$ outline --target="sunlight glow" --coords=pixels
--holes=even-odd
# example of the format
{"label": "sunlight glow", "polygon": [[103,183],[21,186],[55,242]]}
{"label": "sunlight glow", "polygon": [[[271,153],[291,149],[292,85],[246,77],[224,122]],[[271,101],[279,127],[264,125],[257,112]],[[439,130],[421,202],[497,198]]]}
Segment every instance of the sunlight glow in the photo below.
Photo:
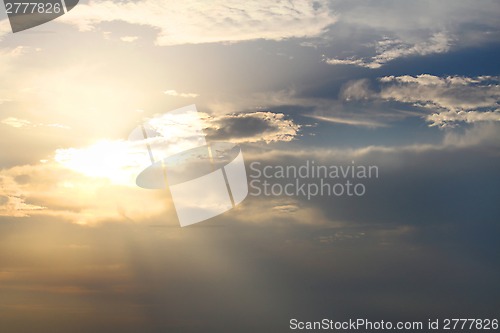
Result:
{"label": "sunlight glow", "polygon": [[115,184],[135,186],[135,177],[149,161],[146,150],[139,151],[137,146],[125,141],[100,141],[86,148],[81,149],[73,148],[56,150],[55,161],[68,168],[89,177],[104,178]]}

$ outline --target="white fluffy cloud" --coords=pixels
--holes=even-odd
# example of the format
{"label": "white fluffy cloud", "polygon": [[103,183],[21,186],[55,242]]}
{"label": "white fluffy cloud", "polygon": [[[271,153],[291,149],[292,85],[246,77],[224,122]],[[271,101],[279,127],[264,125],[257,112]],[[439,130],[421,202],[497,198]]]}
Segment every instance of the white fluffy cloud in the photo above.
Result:
{"label": "white fluffy cloud", "polygon": [[36,123],[32,123],[31,121],[24,119],[13,117],[9,117],[0,121],[0,124],[2,124],[13,127],[14,128],[23,128],[44,127],[51,127],[56,128],[69,129],[70,127],[68,126],[56,123],[50,124]]}
{"label": "white fluffy cloud", "polygon": [[104,0],[96,0],[86,4],[80,4],[59,20],[77,26],[81,30],[91,30],[102,22],[121,21],[133,24],[151,27],[158,32],[156,43],[160,45],[172,45],[193,43],[232,42],[259,39],[281,40],[286,38],[315,36],[321,34],[325,28],[336,22],[336,18],[328,8],[328,0],[312,1],[293,0],[261,1],[217,0],[211,1],[191,0],[174,2],[152,0],[119,2]]}
{"label": "white fluffy cloud", "polygon": [[137,36],[124,36],[120,38],[121,41],[128,42],[133,42],[139,39],[139,37]]}
{"label": "white fluffy cloud", "polygon": [[383,127],[387,127],[388,125],[379,121],[370,119],[358,119],[353,117],[349,117],[343,116],[344,117],[334,116],[325,116],[313,114],[308,117],[322,121],[339,124],[349,125],[359,127],[376,128]]}
{"label": "white fluffy cloud", "polygon": [[410,103],[415,103],[432,108],[441,108],[454,111],[469,110],[480,108],[495,108],[499,106],[500,92],[499,78],[495,77],[478,77],[474,78],[455,76],[441,78],[436,76],[425,74],[414,77],[410,76],[402,76],[396,77],[392,76],[381,78],[380,81],[384,84],[380,93],[380,98]]}
{"label": "white fluffy cloud", "polygon": [[27,203],[25,194],[15,181],[16,174],[11,175],[4,171],[0,176],[0,216],[7,216],[22,217],[29,216],[30,213],[45,210],[47,207]]}
{"label": "white fluffy cloud", "polygon": [[432,114],[425,116],[431,125],[444,127],[452,125],[458,122],[500,121],[500,78],[484,76],[475,78],[456,76],[442,77],[424,74],[415,77],[411,76],[402,76],[396,77],[392,76],[381,78],[382,88],[379,97],[386,100],[392,100],[412,104],[430,110]]}
{"label": "white fluffy cloud", "polygon": [[482,112],[472,111],[450,111],[438,113],[433,113],[425,118],[431,123],[431,126],[437,126],[446,127],[458,122],[473,123],[477,122],[494,121],[500,121],[500,109],[493,111]]}

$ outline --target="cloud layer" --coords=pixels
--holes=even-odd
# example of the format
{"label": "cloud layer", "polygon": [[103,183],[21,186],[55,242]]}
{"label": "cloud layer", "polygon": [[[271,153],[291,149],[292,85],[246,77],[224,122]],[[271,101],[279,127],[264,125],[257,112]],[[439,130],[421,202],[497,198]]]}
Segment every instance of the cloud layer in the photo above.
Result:
{"label": "cloud layer", "polygon": [[500,121],[500,81],[499,77],[485,76],[474,77],[454,76],[442,77],[426,74],[415,76],[387,76],[378,79],[378,91],[373,90],[370,86],[369,81],[365,79],[352,81],[344,86],[341,97],[347,101],[358,100],[376,100],[389,101],[407,104],[426,111],[424,118],[433,126],[446,127],[453,126],[459,123],[471,123],[491,121]]}
{"label": "cloud layer", "polygon": [[65,22],[77,26],[80,30],[87,31],[93,29],[102,22],[121,21],[132,24],[147,26],[158,31],[156,43],[160,45],[193,44],[223,42],[234,42],[258,39],[279,40],[296,37],[309,37],[316,36],[322,33],[324,29],[335,22],[336,18],[328,9],[328,1],[323,0],[317,1],[247,1],[243,2],[235,0],[227,1],[207,1],[193,0],[178,2],[152,0],[137,2],[133,1],[119,2],[97,0],[86,4],[80,4],[61,19]]}

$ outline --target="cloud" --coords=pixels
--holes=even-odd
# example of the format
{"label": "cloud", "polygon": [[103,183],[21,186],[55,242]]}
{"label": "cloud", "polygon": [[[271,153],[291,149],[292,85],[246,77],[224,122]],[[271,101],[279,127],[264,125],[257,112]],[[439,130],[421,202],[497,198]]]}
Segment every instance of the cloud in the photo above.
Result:
{"label": "cloud", "polygon": [[[164,158],[183,150],[184,145],[191,144],[189,137],[183,138],[183,132],[172,133],[167,114],[150,119],[149,123],[155,125],[155,131],[162,133],[178,134],[182,137],[155,137],[135,141],[115,140],[103,140],[85,147],[61,148],[55,151],[51,160],[41,164],[4,169],[1,196],[9,199],[3,205],[0,214],[11,216],[58,216],[75,223],[84,224],[94,224],[104,220],[131,219],[143,219],[160,214],[169,209],[169,201],[164,202],[164,192],[148,191],[138,188],[135,181],[138,174],[151,164],[146,142],[152,146],[155,158]],[[297,135],[300,127],[280,113],[258,112],[245,114],[211,115],[199,112],[208,139],[238,142],[265,142],[290,141]]]}
{"label": "cloud", "polygon": [[[165,196],[153,196],[150,191],[126,189],[75,174],[56,165],[32,166],[1,171],[23,196],[26,203],[47,207],[42,211],[25,212],[32,218],[14,217],[0,218],[1,302],[4,327],[19,327],[19,323],[42,313],[50,317],[82,311],[83,315],[67,324],[72,327],[75,323],[89,331],[104,332],[110,327],[136,331],[174,330],[182,325],[189,332],[209,331],[233,332],[244,326],[256,331],[250,320],[242,322],[240,316],[259,318],[259,332],[277,332],[282,322],[275,317],[287,319],[290,313],[304,311],[304,301],[314,305],[305,315],[322,317],[337,306],[337,315],[348,318],[354,309],[376,316],[381,303],[390,305],[396,318],[404,318],[408,311],[425,316],[430,306],[444,313],[450,312],[449,295],[458,290],[466,290],[452,310],[458,312],[466,311],[471,299],[480,301],[482,313],[495,313],[497,297],[488,292],[498,281],[499,269],[491,270],[498,261],[497,189],[498,149],[487,150],[480,144],[460,147],[444,144],[406,147],[371,147],[363,149],[305,148],[299,150],[289,146],[283,149],[245,154],[247,161],[261,161],[262,165],[302,165],[307,158],[326,164],[352,163],[380,165],[380,180],[367,184],[367,196],[354,199],[325,197],[307,201],[303,198],[278,197],[250,197],[236,209],[197,227],[184,229],[159,227],[175,225],[175,217],[171,211],[147,216],[156,205],[170,205]],[[63,323],[42,326],[42,332],[63,331],[67,325]],[[219,294],[222,289],[231,294],[214,308],[212,296]],[[461,272],[464,267],[473,267],[471,275],[450,280],[454,272]],[[69,224],[63,221],[94,223],[92,228]],[[342,298],[340,303],[325,296],[325,290]],[[408,303],[416,290],[422,295],[417,302]],[[199,326],[187,326],[195,315]],[[222,312],[231,320],[219,321]],[[119,223],[96,223],[100,219]],[[123,313],[132,318],[123,323]],[[89,312],[96,317],[91,321],[87,320]],[[498,127],[488,132],[499,134]]]}
{"label": "cloud", "polygon": [[370,81],[367,79],[361,79],[349,81],[343,85],[340,93],[340,97],[345,101],[358,100],[367,100],[372,98],[374,94],[370,86]]}
{"label": "cloud", "polygon": [[[448,224],[466,224],[477,220],[494,222],[497,211],[495,197],[498,180],[495,176],[499,163],[498,150],[500,146],[499,134],[500,123],[475,123],[465,131],[450,129],[441,143],[433,144],[421,144],[397,146],[369,146],[356,149],[342,148],[326,148],[287,150],[249,153],[245,155],[248,164],[258,160],[260,170],[269,165],[272,170],[277,170],[276,166],[287,167],[304,165],[306,161],[317,166],[348,165],[355,162],[356,165],[377,166],[379,177],[371,179],[350,179],[353,184],[364,183],[366,191],[364,196],[358,197],[320,195],[310,199],[304,196],[250,196],[251,200],[263,201],[262,207],[277,207],[291,205],[309,209],[316,207],[317,211],[309,213],[314,218],[311,224],[322,225],[365,226],[369,223],[376,225],[413,225],[420,228],[422,223],[431,225]],[[289,176],[263,176],[250,167],[249,178],[268,182],[268,188],[272,188],[275,184],[295,184],[296,179]],[[344,181],[339,179],[320,177],[301,177],[300,182],[307,184],[312,183],[319,184],[321,178],[327,183],[333,184]],[[257,215],[249,214],[258,220]],[[478,199],[475,195],[480,195],[482,199]],[[273,219],[273,223],[281,223]]]}
{"label": "cloud", "polygon": [[124,36],[119,39],[125,42],[133,42],[140,38],[137,36]]}
{"label": "cloud", "polygon": [[189,130],[179,124],[191,126],[196,120],[201,119],[201,127],[209,140],[229,141],[238,143],[253,142],[264,142],[268,143],[282,141],[287,142],[293,140],[298,134],[300,127],[282,113],[258,112],[242,114],[214,115],[198,112],[195,118],[188,114],[183,117],[175,114],[172,118],[168,112],[149,119],[147,124],[150,124],[149,135],[147,139],[134,137],[129,140],[102,140],[88,146],[57,149],[54,155],[54,160],[61,165],[88,177],[105,179],[116,185],[135,187],[135,178],[142,170],[151,164],[147,148],[148,143],[152,149],[154,159],[164,158],[201,144],[197,135],[193,134],[190,130],[196,131],[194,127]]}
{"label": "cloud", "polygon": [[46,209],[46,207],[27,203],[24,192],[18,187],[14,177],[9,177],[8,173],[4,172],[0,175],[0,216],[25,217],[34,212]]}
{"label": "cloud", "polygon": [[382,87],[379,95],[381,99],[413,104],[433,112],[425,117],[432,126],[446,127],[461,122],[469,123],[487,121],[500,121],[500,78],[483,76],[471,78],[458,76],[441,77],[425,74],[414,76],[402,76],[396,77],[392,76],[381,78]]}
{"label": "cloud", "polygon": [[235,0],[225,1],[220,0],[208,2],[199,0],[194,0],[177,2],[148,0],[139,2],[118,2],[97,0],[87,4],[80,4],[58,21],[78,26],[79,30],[86,31],[91,30],[103,22],[121,21],[137,25],[147,26],[156,30],[157,34],[156,44],[161,45],[194,44],[224,42],[235,42],[258,39],[280,40],[288,38],[317,36],[322,33],[326,27],[336,22],[336,18],[328,8],[328,1],[323,0],[315,1],[249,1],[243,2]]}
{"label": "cloud", "polygon": [[497,122],[485,122],[476,122],[472,123],[472,126],[461,131],[456,131],[450,130],[446,132],[443,141],[443,146],[456,147],[472,147],[476,146],[491,147],[498,147],[500,140],[500,124]]}
{"label": "cloud", "polygon": [[325,63],[329,64],[330,65],[353,65],[362,67],[373,68],[378,68],[382,66],[378,63],[373,63],[375,62],[368,63],[361,59],[356,59],[352,58],[345,59],[327,58],[324,59]]}
{"label": "cloud", "polygon": [[[227,92],[215,83],[208,92],[202,86],[184,81],[186,67],[197,73],[193,82],[210,75],[162,56],[186,50],[189,54],[193,47],[162,49],[162,54],[150,57],[146,50],[118,58],[106,51],[102,53],[98,43],[80,70],[67,72],[55,52],[28,59],[13,72],[20,84],[8,88],[15,92],[27,87],[51,100],[44,105],[31,94],[0,96],[14,100],[1,106],[8,110],[0,120],[10,117],[35,123],[60,121],[86,130],[56,137],[25,127],[22,131],[0,123],[3,142],[2,163],[15,153],[35,159],[49,159],[44,165],[33,164],[0,170],[0,216],[0,244],[0,309],[4,331],[65,332],[76,326],[87,332],[145,332],[170,331],[197,332],[282,331],[292,312],[307,318],[348,318],[354,313],[364,313],[369,318],[381,318],[384,311],[397,319],[411,316],[425,318],[430,312],[445,319],[451,313],[467,313],[473,303],[478,314],[498,314],[499,246],[498,208],[499,122],[475,121],[464,129],[446,129],[444,143],[395,147],[371,146],[358,149],[340,149],[340,145],[373,144],[379,132],[388,145],[402,145],[420,123],[376,132],[320,124],[316,138],[278,145],[248,145],[257,149],[244,152],[246,161],[295,166],[312,159],[325,164],[371,163],[380,166],[380,180],[367,184],[367,196],[356,199],[325,197],[317,199],[249,197],[238,208],[196,227],[180,230],[168,194],[119,184],[122,170],[114,166],[134,167],[121,157],[122,142],[93,143],[95,137],[122,137],[139,116],[134,109],[144,109],[144,114],[171,107],[179,98],[167,98],[161,91],[174,86],[182,93],[198,92],[205,98],[210,91]],[[466,94],[476,95],[498,83],[473,77],[401,77],[355,81],[341,89],[341,101],[335,99],[341,83],[367,70],[329,67],[318,63],[317,53],[303,57],[301,51],[290,64],[262,75],[279,78],[280,83],[221,78],[230,89],[241,92],[237,82],[245,82],[245,92],[208,97],[217,102],[246,101],[206,115],[213,135],[223,139],[248,141],[298,137],[304,114],[312,113],[317,121],[349,122],[351,126],[371,126],[385,123],[378,116],[390,106],[401,104],[405,110],[418,108],[421,115],[453,111],[486,113],[496,110],[487,96],[474,99]],[[468,1],[438,2],[388,2],[384,0],[355,2],[359,4],[382,4],[368,15],[346,15],[346,19],[375,20],[380,13],[380,25],[404,31],[405,21],[412,30],[420,20],[423,26],[443,24],[453,37],[456,33],[438,7],[450,6],[450,13]],[[232,58],[223,74],[235,74],[243,62],[268,63],[248,52],[245,58]],[[402,92],[382,98],[380,93],[389,87],[423,90],[416,102]],[[208,58],[219,57],[219,52],[199,52],[192,62],[222,73]],[[97,34],[80,34],[86,45],[102,38],[99,31],[115,24],[94,24]],[[137,64],[146,53],[153,72],[138,68],[123,72],[123,64]],[[249,90],[266,91],[292,86],[297,89],[274,96],[270,93],[257,99]],[[378,30],[374,39],[385,33],[412,46],[421,41]],[[18,35],[51,46],[52,35],[25,35]],[[48,150],[54,157],[40,156],[40,142],[52,139]],[[359,53],[352,58],[369,63],[376,54]],[[177,78],[171,71],[157,70],[159,62],[180,70]],[[339,142],[334,135],[343,130],[355,139]],[[405,6],[428,7],[428,14],[413,10],[396,11]],[[482,101],[491,106],[461,110],[463,104],[476,105]],[[251,47],[240,45],[244,53],[254,46],[275,47],[276,43],[260,43]],[[479,6],[475,0],[471,9],[490,10],[487,0]],[[57,20],[50,26],[69,30]],[[457,95],[447,96],[445,89],[456,89]],[[287,53],[290,42],[277,45]],[[331,53],[342,60],[353,55]],[[33,84],[22,72],[40,80]],[[214,295],[226,294],[214,305]],[[136,90],[143,98],[130,100]],[[137,75],[144,79],[137,91]],[[158,104],[148,104],[151,99],[158,97]],[[60,35],[76,40],[73,33]],[[163,30],[146,28],[160,35]],[[470,22],[484,22],[483,16]],[[87,53],[74,50],[78,54],[88,57]],[[373,41],[368,48],[376,52]],[[92,228],[73,224],[92,224]],[[236,111],[247,112],[238,117]]]}
{"label": "cloud", "polygon": [[346,117],[324,116],[312,114],[307,116],[308,117],[322,121],[334,123],[354,126],[361,127],[373,128],[386,127],[389,125],[388,124],[380,122],[373,120],[360,118],[360,119]]}
{"label": "cloud", "polygon": [[11,28],[10,24],[8,20],[9,19],[4,19],[0,21],[0,42],[3,38],[3,37],[12,31]]}
{"label": "cloud", "polygon": [[493,121],[500,121],[500,78],[492,76],[467,77],[459,76],[440,77],[427,74],[423,74],[416,76],[388,76],[377,79],[380,85],[376,93],[365,79],[348,82],[343,88],[341,96],[345,101],[366,100],[372,100],[393,101],[408,104],[429,112],[423,115],[431,126],[448,127],[461,123],[471,123]]}
{"label": "cloud", "polygon": [[0,55],[1,55],[4,57],[17,58],[27,53],[31,48],[24,46],[21,45],[13,48],[7,48],[1,49]]}
{"label": "cloud", "polygon": [[3,119],[0,123],[15,128],[24,128],[45,127],[49,127],[65,129],[69,129],[71,127],[61,124],[54,123],[52,124],[45,124],[41,123],[35,124],[28,120],[14,117],[10,117]]}
{"label": "cloud", "polygon": [[374,48],[376,55],[366,58],[360,58],[352,57],[347,59],[325,58],[324,60],[327,64],[334,65],[352,65],[374,69],[380,68],[387,63],[397,58],[413,56],[422,56],[430,54],[442,53],[449,52],[453,39],[443,32],[432,34],[428,39],[411,44],[400,39],[393,39],[387,38],[378,41],[374,44]]}
{"label": "cloud", "polygon": [[[302,92],[291,89],[285,89],[277,91],[272,91],[264,93],[258,93],[247,96],[240,96],[231,101],[224,103],[209,103],[208,106],[213,112],[220,113],[228,113],[237,110],[269,110],[275,113],[292,114],[297,114],[301,117],[309,118],[324,122],[328,122],[359,127],[374,128],[390,126],[390,122],[404,118],[403,114],[397,114],[385,108],[384,110],[377,108],[368,112],[366,105],[359,103],[353,107],[348,101],[366,100],[367,103],[371,103],[374,93],[370,86],[370,80],[350,80],[341,90],[340,95],[341,99],[336,99],[329,97],[313,97],[305,96]],[[296,124],[302,128],[315,125],[310,123],[303,124],[299,124],[297,119]],[[371,104],[372,110],[375,105]]]}
{"label": "cloud", "polygon": [[199,96],[198,94],[194,93],[182,93],[178,92],[175,90],[166,90],[164,93],[169,96],[187,98],[195,98]]}
{"label": "cloud", "polygon": [[9,117],[9,118],[4,119],[0,122],[3,124],[16,128],[31,127],[32,125],[32,123],[30,121],[13,117]]}
{"label": "cloud", "polygon": [[227,140],[237,142],[256,142],[263,141],[267,143],[282,141],[287,142],[292,140],[297,136],[301,126],[293,122],[293,120],[287,119],[283,113],[263,112],[255,112],[251,113],[244,113],[224,115],[217,115],[207,118],[207,126],[206,131],[209,138],[216,140]]}
{"label": "cloud", "polygon": [[381,78],[382,88],[379,95],[381,99],[393,100],[408,103],[418,103],[423,106],[429,108],[441,108],[454,111],[478,109],[479,108],[495,108],[499,106],[500,94],[500,77],[477,77],[473,78],[456,76],[444,77],[439,77],[427,74],[423,74],[415,77],[410,76],[388,77]]}
{"label": "cloud", "polygon": [[[475,0],[465,0],[458,2],[451,0],[446,0],[438,3],[432,0],[424,0],[416,2],[403,2],[396,0],[364,1],[336,0],[332,7],[341,14],[339,22],[360,27],[370,28],[374,31],[381,31],[392,32],[397,31],[401,34],[407,34],[414,31],[423,30],[437,31],[446,27],[452,29],[458,29],[464,25],[475,22],[481,22],[485,28],[500,27],[500,23],[496,20],[499,9],[496,0],[485,0],[479,8]],[[475,27],[469,27],[472,31]]]}

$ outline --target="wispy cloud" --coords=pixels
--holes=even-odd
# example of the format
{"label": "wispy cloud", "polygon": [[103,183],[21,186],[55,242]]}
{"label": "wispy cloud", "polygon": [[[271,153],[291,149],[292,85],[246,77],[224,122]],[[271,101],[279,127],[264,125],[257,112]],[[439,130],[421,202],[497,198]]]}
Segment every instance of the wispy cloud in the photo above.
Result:
{"label": "wispy cloud", "polygon": [[207,123],[208,127],[206,129],[208,136],[214,139],[221,140],[227,140],[237,142],[257,142],[262,141],[267,143],[283,141],[286,142],[293,140],[298,134],[301,126],[292,120],[287,118],[283,113],[263,112],[253,112],[251,113],[244,113],[224,115],[218,115],[207,118]]}
{"label": "wispy cloud", "polygon": [[319,120],[333,123],[342,124],[360,127],[375,128],[383,127],[387,127],[389,125],[384,123],[372,120],[366,119],[359,119],[343,117],[328,116],[312,115],[308,115],[308,117]]}
{"label": "wispy cloud", "polygon": [[8,19],[4,19],[0,21],[0,41],[2,40],[5,35],[11,32],[11,27],[9,22]]}
{"label": "wispy cloud", "polygon": [[153,191],[143,191],[133,186],[125,186],[114,183],[106,178],[81,174],[68,168],[62,163],[49,161],[41,164],[20,166],[2,170],[0,194],[0,216],[22,217],[33,216],[46,216],[57,217],[69,222],[79,224],[94,224],[104,221],[147,219],[152,216],[156,216],[169,209],[161,193]]}
{"label": "wispy cloud", "polygon": [[119,38],[121,39],[119,40],[126,42],[133,42],[139,39],[139,37],[137,36],[124,36]]}
{"label": "wispy cloud", "polygon": [[169,96],[187,98],[195,98],[199,96],[198,94],[194,93],[188,93],[178,92],[175,90],[168,90],[164,91],[164,93]]}
{"label": "wispy cloud", "polygon": [[373,46],[376,55],[371,57],[361,58],[353,57],[345,59],[329,58],[325,58],[324,60],[327,64],[334,65],[352,65],[374,69],[380,68],[385,64],[397,58],[419,55],[421,56],[430,54],[443,53],[449,51],[453,39],[443,32],[433,34],[428,40],[420,41],[412,44],[399,39],[394,39],[386,38],[376,42]]}
{"label": "wispy cloud", "polygon": [[16,128],[23,128],[44,127],[49,127],[65,129],[69,129],[70,127],[62,124],[54,123],[50,124],[36,123],[32,123],[31,121],[14,117],[9,117],[4,119],[0,122],[1,123],[8,126],[10,126]]}

